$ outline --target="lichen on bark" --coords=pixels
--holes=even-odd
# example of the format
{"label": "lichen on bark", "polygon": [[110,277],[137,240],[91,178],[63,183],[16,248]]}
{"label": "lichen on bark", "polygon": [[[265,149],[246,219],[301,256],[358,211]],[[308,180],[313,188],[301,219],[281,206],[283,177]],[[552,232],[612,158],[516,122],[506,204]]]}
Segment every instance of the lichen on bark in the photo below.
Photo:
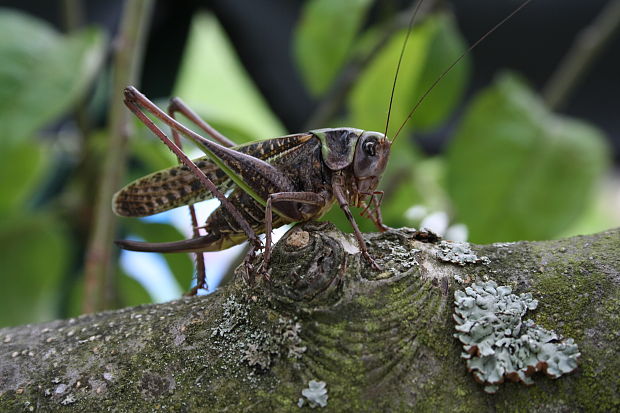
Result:
{"label": "lichen on bark", "polygon": [[[27,411],[32,407],[46,411],[139,411],[151,410],[174,411],[303,411],[297,404],[310,381],[325,382],[330,396],[323,411],[418,411],[431,410],[479,411],[494,408],[505,410],[601,411],[619,409],[620,299],[620,230],[614,230],[594,235],[555,241],[470,246],[475,255],[488,257],[490,262],[459,265],[437,259],[438,243],[420,242],[413,231],[405,229],[365,235],[370,251],[385,270],[375,271],[359,256],[354,239],[328,224],[311,223],[293,228],[275,247],[270,279],[249,288],[241,278],[211,295],[82,316],[78,318],[0,330],[0,411]],[[508,383],[491,396],[467,374],[452,320],[454,291],[464,284],[491,279],[511,287],[515,294],[530,293],[541,303],[531,316],[538,325],[575,339],[582,355],[576,372],[557,380],[541,377],[531,388]]]}

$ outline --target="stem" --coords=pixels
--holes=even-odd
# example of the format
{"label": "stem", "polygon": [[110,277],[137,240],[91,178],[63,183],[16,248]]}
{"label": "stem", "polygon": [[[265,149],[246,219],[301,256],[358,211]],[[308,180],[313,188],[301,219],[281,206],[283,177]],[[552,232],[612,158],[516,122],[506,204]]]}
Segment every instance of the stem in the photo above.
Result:
{"label": "stem", "polygon": [[81,27],[83,23],[84,10],[82,4],[80,0],[62,0],[62,14],[63,24],[64,28],[67,33],[71,33]]}
{"label": "stem", "polygon": [[610,0],[591,24],[580,32],[576,38],[571,48],[547,83],[543,91],[543,96],[549,107],[556,110],[560,109],[565,106],[570,95],[578,85],[587,71],[591,66],[609,41],[617,31],[620,26],[620,0]]}
{"label": "stem", "polygon": [[[81,29],[84,25],[84,7],[81,0],[62,0],[62,19],[64,31],[70,35]],[[90,134],[92,125],[87,108],[87,94],[80,99],[75,108],[73,115],[78,129],[80,133],[80,146],[85,147],[83,140]],[[100,64],[99,71],[103,67],[104,63]]]}
{"label": "stem", "polygon": [[125,172],[126,147],[130,128],[129,113],[122,104],[124,87],[136,82],[141,64],[146,36],[154,2],[150,0],[133,0],[125,3],[120,31],[114,43],[116,49],[114,61],[111,101],[109,116],[109,138],[107,151],[99,181],[94,216],[94,226],[89,241],[85,261],[85,295],[83,305],[83,312],[91,312],[110,307],[114,299],[114,275],[116,250],[113,246],[113,239],[117,226],[117,221],[113,215],[110,204],[113,194],[119,187]]}

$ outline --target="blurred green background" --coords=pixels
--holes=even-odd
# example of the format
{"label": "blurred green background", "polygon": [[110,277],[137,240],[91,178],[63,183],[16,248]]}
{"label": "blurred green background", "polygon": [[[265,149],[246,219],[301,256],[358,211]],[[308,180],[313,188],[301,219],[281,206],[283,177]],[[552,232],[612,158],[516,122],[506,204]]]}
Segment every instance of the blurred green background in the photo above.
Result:
{"label": "blurred green background", "polygon": [[[110,145],[112,108],[122,105],[114,79],[126,68],[114,55],[125,48],[140,57],[139,47],[119,41],[123,33],[122,18],[128,7],[124,2],[49,2],[46,10],[56,10],[57,27],[44,20],[45,12],[0,8],[0,272],[0,327],[78,315],[86,311],[140,304],[162,299],[149,285],[149,277],[127,277],[127,267],[140,265],[131,259],[121,268],[116,246],[99,255],[92,234],[106,212],[95,208],[102,183],[117,179],[115,190],[135,178],[175,164],[175,157],[141,125],[130,117],[128,145]],[[388,226],[430,226],[447,237],[479,243],[551,239],[603,230],[620,224],[620,184],[609,137],[594,123],[565,114],[577,82],[564,85],[569,91],[558,102],[549,97],[549,87],[532,86],[528,74],[513,70],[492,72],[468,55],[440,82],[401,131],[380,187],[384,190],[383,217]],[[383,132],[396,64],[412,8],[409,2],[361,0],[270,2],[269,16],[274,20],[260,22],[257,48],[242,34],[257,2],[229,1],[229,13],[222,12],[221,2],[191,2],[191,7],[160,2],[143,14],[145,57],[135,61],[136,84],[165,108],[168,96],[179,96],[210,123],[238,143],[321,127],[350,126]],[[450,3],[428,0],[421,10],[402,63],[388,133],[393,136],[422,94],[469,46],[518,4],[508,1],[489,25],[477,28],[473,39],[465,40]],[[109,229],[115,238],[136,237],[149,241],[170,241],[186,237],[189,216],[182,231],[169,219],[113,219]],[[194,275],[189,254],[166,255],[157,266],[169,266],[172,296],[189,289]],[[539,10],[532,4],[500,30],[517,32],[536,20]],[[122,160],[127,172],[116,178],[105,175],[104,163],[111,157]],[[84,265],[109,262],[104,280],[88,276]],[[349,225],[336,207],[324,218],[349,231]],[[510,50],[511,55],[524,60],[535,46],[521,39],[520,50]],[[567,43],[552,52],[564,56],[580,27],[576,27]],[[222,258],[207,253],[207,273]],[[363,231],[375,231],[369,220],[357,219]],[[561,70],[564,63],[558,58],[546,77]],[[107,7],[108,13],[92,19],[97,7]],[[264,92],[267,84],[280,85],[276,93]],[[608,86],[617,90],[620,79],[612,76]],[[276,49],[274,57],[264,55],[264,49]],[[492,39],[480,49],[497,47]],[[486,74],[482,84],[475,73]],[[135,267],[131,273],[150,271]]]}

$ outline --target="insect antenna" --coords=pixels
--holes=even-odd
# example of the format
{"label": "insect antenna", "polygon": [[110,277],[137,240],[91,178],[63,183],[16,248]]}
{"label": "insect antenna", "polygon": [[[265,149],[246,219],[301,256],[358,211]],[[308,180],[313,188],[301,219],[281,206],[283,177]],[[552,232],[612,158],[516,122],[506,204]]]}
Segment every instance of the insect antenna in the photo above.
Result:
{"label": "insect antenna", "polygon": [[[445,76],[467,55],[489,36],[526,6],[533,0],[527,0],[522,3],[508,15],[484,34],[455,60],[452,64],[445,69],[440,75],[423,94],[419,99],[397,131],[392,140],[391,143],[395,141],[397,137],[406,124],[412,117],[421,104],[430,93]],[[388,119],[389,121],[389,114]]]}
{"label": "insect antenna", "polygon": [[385,131],[384,136],[388,137],[387,136],[388,131],[391,112],[395,90],[396,85],[399,72],[404,53],[413,25],[416,16],[419,10],[423,0],[419,0],[417,3],[409,21],[405,39],[402,46],[400,53],[392,86],[387,115]]}

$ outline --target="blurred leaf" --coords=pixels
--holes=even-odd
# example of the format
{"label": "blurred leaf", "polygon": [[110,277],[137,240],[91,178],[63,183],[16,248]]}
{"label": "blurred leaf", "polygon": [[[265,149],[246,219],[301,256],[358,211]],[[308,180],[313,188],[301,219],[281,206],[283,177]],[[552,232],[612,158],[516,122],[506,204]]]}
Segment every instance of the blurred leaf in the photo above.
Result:
{"label": "blurred leaf", "polygon": [[296,28],[295,37],[295,57],[301,73],[310,91],[315,95],[321,95],[331,84],[346,60],[365,16],[372,2],[368,0],[313,0],[305,3],[301,19]]}
{"label": "blurred leaf", "polygon": [[[127,219],[122,221],[127,225],[129,232],[138,236],[148,242],[167,242],[185,239],[185,236],[178,231],[174,226],[168,224],[147,222],[137,219]],[[184,253],[171,253],[169,254],[162,254],[179,284],[183,290],[189,289],[194,276],[193,262],[190,254]],[[190,219],[188,212],[188,220]]]}
{"label": "blurred leaf", "polygon": [[[255,139],[279,136],[284,134],[284,128],[270,110],[264,99],[254,85],[241,64],[223,30],[215,18],[211,15],[200,13],[193,19],[187,47],[185,51],[174,94],[179,96],[198,113],[202,114],[208,123],[234,125],[246,135]],[[239,141],[239,136],[226,135],[234,141]],[[229,131],[221,130],[228,135]]]}
{"label": "blurred leaf", "polygon": [[[434,15],[413,28],[400,69],[392,110],[390,132],[394,132],[405,119],[422,95],[449,65],[455,62],[464,49],[464,43],[454,25],[453,19],[445,15]],[[402,30],[391,39],[389,43],[366,69],[359,79],[350,96],[349,105],[352,111],[352,124],[361,129],[384,131],[392,83],[399,56],[407,30]],[[462,95],[468,71],[467,61],[461,61],[447,74],[424,101],[408,126],[415,125],[425,128],[435,127],[450,113]]]}
{"label": "blurred leaf", "polygon": [[448,172],[447,185],[461,220],[470,227],[472,242],[483,242],[544,239],[556,236],[576,219],[588,205],[595,186],[607,164],[607,149],[602,135],[597,129],[578,121],[554,115],[545,108],[539,98],[514,77],[505,75],[499,78],[494,85],[480,94],[469,108],[448,150]]}
{"label": "blurred leaf", "polygon": [[137,129],[133,129],[145,133],[136,133],[137,136],[133,136],[130,141],[131,149],[131,153],[137,157],[143,165],[142,171],[140,171],[140,176],[136,177],[132,177],[132,180],[149,173],[175,166],[178,162],[175,156],[158,138],[151,134],[151,136],[146,136],[150,131],[144,127],[144,132],[141,127]]}
{"label": "blurred leaf", "polygon": [[[358,79],[357,83],[350,93],[348,105],[351,110],[352,124],[361,129],[383,131],[385,126],[392,84],[401,48],[405,39],[406,31],[402,30],[389,42]],[[413,29],[407,50],[402,62],[394,99],[391,117],[393,125],[404,120],[409,109],[409,101],[423,69],[423,63],[427,45],[430,41],[430,32],[422,29],[428,25]]]}
{"label": "blurred leaf", "polygon": [[83,300],[85,295],[84,286],[84,278],[80,275],[74,280],[70,283],[69,291],[66,295],[66,299],[67,301],[64,305],[65,309],[63,314],[60,314],[60,317],[66,318],[71,317],[76,317],[83,313]]}
{"label": "blurred leaf", "polygon": [[105,45],[103,33],[96,29],[88,29],[70,36],[61,36],[44,22],[14,11],[3,8],[0,12],[0,91],[0,115],[1,133],[5,142],[9,139],[15,140],[33,133],[68,110],[85,91],[99,68],[104,57]]}
{"label": "blurred leaf", "polygon": [[616,227],[620,227],[620,210],[618,207],[618,192],[619,188],[618,183],[618,178],[612,173],[608,173],[593,197],[592,201],[585,212],[564,231],[558,237],[563,238],[586,234],[592,234]]}
{"label": "blurred leaf", "polygon": [[66,268],[69,246],[62,227],[58,221],[48,214],[6,216],[0,222],[0,265],[3,280],[7,280],[0,291],[0,325],[9,325],[50,320],[56,317],[56,289]]}
{"label": "blurred leaf", "polygon": [[409,112],[421,96],[434,82],[439,81],[416,111],[411,121],[413,127],[423,129],[431,129],[442,123],[449,116],[461,99],[467,85],[471,66],[469,59],[464,58],[455,65],[445,77],[439,79],[440,75],[452,65],[462,54],[466,49],[466,43],[458,30],[453,15],[442,14],[432,21],[434,33],[426,50],[427,54],[419,80],[420,87],[414,99],[410,103]]}
{"label": "blurred leaf", "polygon": [[[336,203],[324,216],[320,218],[320,221],[327,221],[332,223],[338,227],[342,231],[348,233],[352,233],[353,231],[352,227],[341,209]],[[353,216],[362,232],[375,232],[377,231],[376,227],[371,220],[361,217],[360,214],[362,210],[360,208],[350,207]]]}
{"label": "blurred leaf", "polygon": [[138,281],[121,271],[117,279],[119,283],[118,290],[120,298],[120,307],[136,306],[153,302],[152,298],[143,286]]}
{"label": "blurred leaf", "polygon": [[385,192],[385,194],[381,209],[383,218],[385,224],[391,227],[400,227],[405,224],[404,213],[408,208],[415,204],[420,203],[423,198],[420,193],[417,178],[417,166],[421,160],[421,156],[413,145],[405,140],[398,142],[398,150],[395,146],[391,152],[387,168],[381,180],[379,188]]}
{"label": "blurred leaf", "polygon": [[40,178],[45,175],[46,167],[49,163],[45,156],[45,148],[27,140],[2,142],[2,149],[0,152],[0,212],[4,215],[8,214],[11,209],[15,209],[22,208],[24,203],[36,188]]}
{"label": "blurred leaf", "polygon": [[444,187],[446,163],[443,157],[438,156],[425,158],[414,150],[408,155],[406,151],[398,150],[393,152],[387,172],[381,182],[380,188],[386,192],[382,208],[384,222],[390,227],[419,226],[421,218],[417,220],[412,219],[408,214],[409,209],[414,206],[427,212],[424,214],[450,210],[450,201]]}
{"label": "blurred leaf", "polygon": [[[152,303],[153,301],[148,293],[140,283],[119,269],[118,274],[116,279],[118,283],[117,291],[119,296],[118,299],[119,308],[144,304]],[[83,311],[84,283],[84,278],[79,276],[71,285],[66,308],[67,313],[62,316],[66,317],[75,317],[80,315]]]}

